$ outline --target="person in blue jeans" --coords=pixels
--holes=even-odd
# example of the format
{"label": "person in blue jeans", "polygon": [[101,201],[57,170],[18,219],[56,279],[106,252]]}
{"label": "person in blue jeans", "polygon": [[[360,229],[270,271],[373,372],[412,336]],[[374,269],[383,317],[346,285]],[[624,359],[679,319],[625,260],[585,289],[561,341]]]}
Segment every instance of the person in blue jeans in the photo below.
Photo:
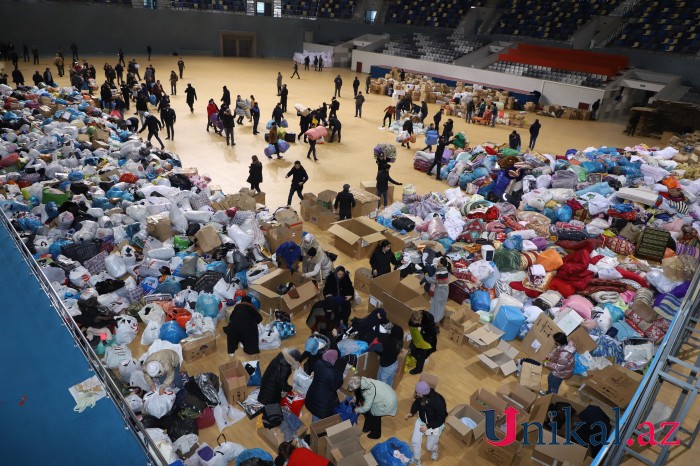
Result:
{"label": "person in blue jeans", "polygon": [[398,369],[398,357],[402,349],[404,337],[403,329],[397,325],[393,325],[387,333],[381,330],[378,339],[383,348],[378,352],[380,365],[377,376],[377,380],[381,381],[392,387],[395,375]]}
{"label": "person in blue jeans", "polygon": [[569,341],[566,335],[562,332],[556,332],[553,336],[556,347],[547,357],[544,362],[544,366],[551,371],[548,377],[548,388],[546,394],[552,393],[557,394],[563,380],[571,379],[574,369],[576,348],[573,342]]}

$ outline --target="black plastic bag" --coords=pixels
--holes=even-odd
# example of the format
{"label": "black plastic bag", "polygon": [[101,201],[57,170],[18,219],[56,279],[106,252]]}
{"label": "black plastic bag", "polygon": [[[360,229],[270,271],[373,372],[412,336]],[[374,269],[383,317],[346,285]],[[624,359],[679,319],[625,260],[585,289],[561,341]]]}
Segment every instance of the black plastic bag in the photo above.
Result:
{"label": "black plastic bag", "polygon": [[203,373],[193,376],[202,393],[205,397],[205,400],[209,406],[216,406],[220,403],[218,398],[219,384],[219,377],[212,373]]}
{"label": "black plastic bag", "polygon": [[173,174],[169,176],[169,180],[171,184],[171,186],[183,190],[189,191],[192,187],[192,183],[186,175],[182,174]]}
{"label": "black plastic bag", "polygon": [[198,435],[198,430],[197,426],[196,419],[185,418],[185,419],[176,416],[172,423],[167,430],[168,431],[168,435],[173,442],[184,435],[193,434]]}
{"label": "black plastic bag", "polygon": [[404,231],[409,232],[415,230],[415,222],[409,218],[402,216],[395,218],[392,222],[392,226],[399,231]]}

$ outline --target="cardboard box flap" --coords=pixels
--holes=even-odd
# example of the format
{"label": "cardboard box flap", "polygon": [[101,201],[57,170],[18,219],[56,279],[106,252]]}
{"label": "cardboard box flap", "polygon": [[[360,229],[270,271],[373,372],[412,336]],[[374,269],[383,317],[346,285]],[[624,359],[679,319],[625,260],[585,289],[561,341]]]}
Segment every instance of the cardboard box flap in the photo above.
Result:
{"label": "cardboard box flap", "polygon": [[289,272],[281,269],[277,269],[259,278],[250,286],[251,289],[267,297],[271,298],[280,297],[280,296],[273,288],[277,286],[277,284],[288,281],[284,275]]}
{"label": "cardboard box flap", "polygon": [[479,411],[491,410],[495,410],[497,415],[501,415],[507,407],[507,403],[497,396],[483,389],[477,389],[470,398],[470,406]]}
{"label": "cardboard box flap", "polygon": [[386,229],[387,228],[380,224],[376,221],[367,217],[360,217],[355,219],[353,219],[368,227],[376,232],[382,232],[386,230]]}
{"label": "cardboard box flap", "polygon": [[317,298],[318,291],[315,285],[311,282],[308,282],[301,285],[296,286],[296,289],[299,294],[299,298],[292,298],[287,294],[283,296],[282,295],[282,299],[290,310],[302,305],[313,299]]}
{"label": "cardboard box flap", "polygon": [[535,451],[547,456],[549,458],[572,464],[584,464],[584,462],[588,452],[588,448],[577,444],[574,442],[564,446],[566,440],[558,435],[556,437],[556,444],[550,444],[552,439],[551,434],[547,434],[544,436],[545,444],[535,446]]}
{"label": "cardboard box flap", "polygon": [[[468,405],[463,404],[455,407],[449,413],[446,422],[449,425],[462,436],[466,436],[471,433],[476,440],[484,434],[485,428],[485,417],[483,413],[476,409]],[[468,417],[478,425],[472,429],[460,420],[464,417]]]}
{"label": "cardboard box flap", "polygon": [[597,371],[593,371],[586,385],[610,401],[616,406],[623,408],[627,407],[639,386],[643,376],[642,375],[620,366],[608,366],[601,370]]}
{"label": "cardboard box flap", "polygon": [[491,324],[487,323],[468,334],[467,333],[467,338],[472,341],[479,345],[483,346],[487,346],[494,342],[503,336],[504,332]]}
{"label": "cardboard box flap", "polygon": [[359,241],[360,238],[361,237],[347,229],[343,226],[343,222],[337,222],[331,226],[328,230],[329,233],[331,233],[346,242],[352,245]]}
{"label": "cardboard box flap", "polygon": [[368,244],[370,244],[384,240],[385,240],[385,237],[383,233],[382,233],[376,232],[378,233],[374,233],[367,235],[363,236],[361,239]]}

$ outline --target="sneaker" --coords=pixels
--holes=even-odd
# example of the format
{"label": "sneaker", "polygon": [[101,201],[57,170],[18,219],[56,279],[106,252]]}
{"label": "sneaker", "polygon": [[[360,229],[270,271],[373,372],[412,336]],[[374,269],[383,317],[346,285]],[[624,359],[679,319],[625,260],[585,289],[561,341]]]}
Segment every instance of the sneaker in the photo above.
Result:
{"label": "sneaker", "polygon": [[431,453],[431,460],[433,461],[437,461],[438,459],[438,453],[439,452],[435,451]]}
{"label": "sneaker", "polygon": [[547,392],[543,390],[540,390],[539,393],[540,396],[546,396],[547,394]]}

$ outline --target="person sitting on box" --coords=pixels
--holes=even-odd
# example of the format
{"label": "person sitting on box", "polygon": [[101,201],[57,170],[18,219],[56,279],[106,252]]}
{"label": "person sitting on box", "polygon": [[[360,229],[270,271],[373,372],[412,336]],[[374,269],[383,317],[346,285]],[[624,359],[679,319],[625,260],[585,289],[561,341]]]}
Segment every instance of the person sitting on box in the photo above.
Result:
{"label": "person sitting on box", "polygon": [[328,459],[313,452],[308,448],[296,446],[292,440],[288,442],[284,442],[278,446],[278,456],[275,460],[275,466],[282,466],[286,464],[288,466],[332,466],[332,463]]}
{"label": "person sitting on box", "polygon": [[415,400],[410,409],[410,413],[406,415],[405,420],[411,417],[418,415],[411,441],[414,457],[413,461],[415,465],[421,466],[422,440],[423,435],[427,437],[426,449],[431,453],[431,458],[434,462],[438,460],[438,442],[441,434],[444,429],[446,419],[448,414],[444,397],[431,388],[426,381],[419,381],[415,387]]}

